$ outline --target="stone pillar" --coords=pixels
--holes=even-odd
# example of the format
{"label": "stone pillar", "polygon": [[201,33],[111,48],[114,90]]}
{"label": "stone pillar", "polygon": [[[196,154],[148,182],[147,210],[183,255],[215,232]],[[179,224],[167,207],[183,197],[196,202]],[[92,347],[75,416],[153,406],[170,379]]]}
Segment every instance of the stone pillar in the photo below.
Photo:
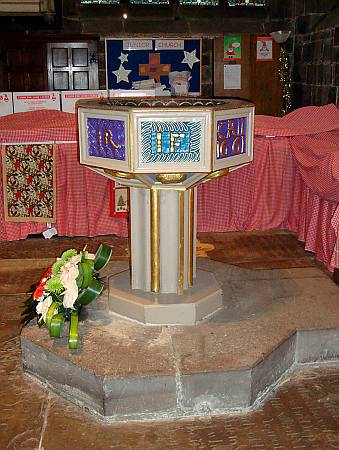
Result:
{"label": "stone pillar", "polygon": [[131,252],[131,289],[140,289],[147,292],[180,294],[193,285],[193,281],[196,275],[196,188],[186,190],[130,188]]}
{"label": "stone pillar", "polygon": [[132,289],[139,289],[145,291],[150,291],[150,272],[151,268],[150,257],[150,190],[141,188],[134,188],[130,187],[130,235],[131,269],[131,285]]}

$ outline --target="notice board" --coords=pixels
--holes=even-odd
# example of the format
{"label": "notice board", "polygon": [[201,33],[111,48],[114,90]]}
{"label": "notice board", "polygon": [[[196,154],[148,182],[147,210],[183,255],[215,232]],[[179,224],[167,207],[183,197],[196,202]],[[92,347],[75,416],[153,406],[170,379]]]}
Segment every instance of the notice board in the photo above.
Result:
{"label": "notice board", "polygon": [[106,85],[108,89],[132,89],[132,83],[137,81],[154,79],[158,83],[164,84],[166,90],[170,91],[169,76],[169,72],[182,72],[186,71],[190,72],[189,88],[188,95],[196,96],[201,94],[201,38],[132,38],[120,39],[110,38],[105,40],[106,70]]}

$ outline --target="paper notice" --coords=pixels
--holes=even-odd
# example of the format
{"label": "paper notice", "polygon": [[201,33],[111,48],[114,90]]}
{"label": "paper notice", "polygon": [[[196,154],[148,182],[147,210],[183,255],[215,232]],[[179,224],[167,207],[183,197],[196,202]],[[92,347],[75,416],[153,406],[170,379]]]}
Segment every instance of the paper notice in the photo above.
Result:
{"label": "paper notice", "polygon": [[13,114],[13,106],[12,93],[10,92],[0,92],[0,116],[4,116],[8,115]]}
{"label": "paper notice", "polygon": [[225,90],[236,89],[241,89],[241,65],[239,64],[226,64],[228,65],[224,65],[224,88]]}

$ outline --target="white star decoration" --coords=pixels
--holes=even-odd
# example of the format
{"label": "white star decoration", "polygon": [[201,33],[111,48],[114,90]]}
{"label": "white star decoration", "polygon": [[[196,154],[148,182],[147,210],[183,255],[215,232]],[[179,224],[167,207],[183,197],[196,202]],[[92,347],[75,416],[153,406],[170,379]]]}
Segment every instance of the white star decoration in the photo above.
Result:
{"label": "white star decoration", "polygon": [[196,49],[191,52],[184,51],[184,56],[185,54],[184,60],[183,58],[182,63],[187,63],[191,70],[193,67],[193,66],[195,63],[200,61],[196,56]]}
{"label": "white star decoration", "polygon": [[129,82],[128,75],[130,74],[131,70],[125,69],[121,64],[119,68],[119,69],[115,71],[112,71],[112,72],[116,77],[117,78],[116,82],[119,83],[122,81],[124,81]]}
{"label": "white star decoration", "polygon": [[128,62],[128,54],[125,54],[121,52],[120,56],[118,58],[121,62],[122,65],[124,62]]}

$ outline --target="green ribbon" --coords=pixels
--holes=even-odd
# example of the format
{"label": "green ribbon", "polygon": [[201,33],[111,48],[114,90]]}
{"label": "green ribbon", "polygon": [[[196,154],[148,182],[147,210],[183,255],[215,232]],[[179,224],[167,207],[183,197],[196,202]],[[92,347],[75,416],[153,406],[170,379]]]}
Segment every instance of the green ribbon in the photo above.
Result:
{"label": "green ribbon", "polygon": [[77,311],[73,311],[71,314],[69,332],[69,348],[72,349],[77,349],[78,343],[78,315]]}
{"label": "green ribbon", "polygon": [[50,329],[49,327],[51,337],[60,338],[61,336],[63,326],[64,322],[64,313],[62,312],[63,313],[59,313],[53,316],[50,323]]}
{"label": "green ribbon", "polygon": [[93,278],[93,261],[91,260],[86,260],[86,261],[79,264],[79,269],[81,270],[82,276],[82,282],[80,288],[80,289],[84,289],[88,287]]}
{"label": "green ribbon", "polygon": [[103,289],[104,285],[104,283],[100,281],[93,278],[92,280],[86,289],[81,292],[77,299],[81,305],[87,305],[90,303],[99,296]]}
{"label": "green ribbon", "polygon": [[46,319],[45,324],[46,322],[46,326],[49,330],[51,322],[51,321],[54,315],[54,312],[56,308],[57,310],[61,302],[58,302],[54,301],[49,308],[46,315]]}
{"label": "green ribbon", "polygon": [[[88,258],[87,259],[88,255],[88,252],[84,250],[80,252],[81,258],[80,262],[85,262]],[[87,246],[86,244],[85,249]]]}
{"label": "green ribbon", "polygon": [[104,244],[100,244],[100,245],[96,252],[94,260],[94,269],[98,271],[102,269],[106,266],[110,259],[112,254],[112,249],[108,246]]}
{"label": "green ribbon", "polygon": [[78,267],[79,271],[79,274],[76,279],[76,283],[79,289],[81,288],[83,281],[83,270],[81,266],[81,265],[80,263]]}

